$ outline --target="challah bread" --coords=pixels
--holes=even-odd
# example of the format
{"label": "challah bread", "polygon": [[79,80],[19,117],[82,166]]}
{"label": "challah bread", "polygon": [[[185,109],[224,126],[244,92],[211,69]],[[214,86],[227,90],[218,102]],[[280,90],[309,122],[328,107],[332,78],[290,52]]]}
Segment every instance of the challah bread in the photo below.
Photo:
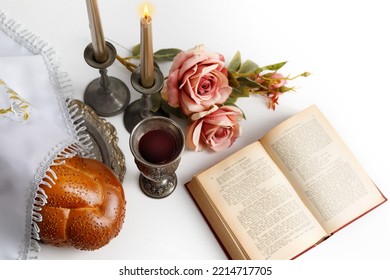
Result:
{"label": "challah bread", "polygon": [[47,204],[43,206],[41,212],[43,221],[38,224],[40,231],[40,239],[45,243],[60,247],[67,246],[72,246],[81,250],[96,250],[108,244],[121,230],[125,215],[125,206],[126,202],[123,189],[121,184],[114,174],[112,170],[98,160],[81,158],[76,156],[65,160],[65,164],[54,165],[50,168],[55,172],[57,178],[54,185],[51,188],[42,183],[40,187],[46,192],[47,197]]}

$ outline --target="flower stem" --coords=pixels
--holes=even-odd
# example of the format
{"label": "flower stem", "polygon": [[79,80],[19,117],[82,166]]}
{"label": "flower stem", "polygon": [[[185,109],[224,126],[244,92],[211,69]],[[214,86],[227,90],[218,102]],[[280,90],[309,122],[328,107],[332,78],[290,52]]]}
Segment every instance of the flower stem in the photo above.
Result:
{"label": "flower stem", "polygon": [[312,74],[309,72],[304,72],[291,78],[288,78],[288,80],[292,80],[297,78],[300,77],[307,77]]}
{"label": "flower stem", "polygon": [[124,58],[123,58],[118,55],[116,55],[116,59],[129,70],[132,72],[134,72],[137,67],[136,65],[128,61]]}

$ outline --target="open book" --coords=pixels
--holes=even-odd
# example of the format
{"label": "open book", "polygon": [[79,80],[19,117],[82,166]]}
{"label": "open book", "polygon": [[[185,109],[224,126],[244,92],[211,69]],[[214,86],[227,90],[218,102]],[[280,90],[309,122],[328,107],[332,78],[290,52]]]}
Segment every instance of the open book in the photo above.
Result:
{"label": "open book", "polygon": [[384,197],[360,165],[338,134],[315,105],[293,116],[275,127],[260,140],[247,146],[208,169],[194,176],[186,186],[231,259],[293,259],[322,241],[340,229],[386,201]]}

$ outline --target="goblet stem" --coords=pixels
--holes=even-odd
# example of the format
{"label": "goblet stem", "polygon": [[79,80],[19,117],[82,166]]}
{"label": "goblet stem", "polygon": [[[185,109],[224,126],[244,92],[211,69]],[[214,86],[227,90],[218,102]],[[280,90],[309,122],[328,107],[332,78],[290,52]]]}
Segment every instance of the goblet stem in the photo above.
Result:
{"label": "goblet stem", "polygon": [[143,192],[147,195],[153,198],[163,198],[169,196],[175,189],[177,185],[177,178],[175,173],[168,175],[167,176],[167,177],[160,181],[159,182],[153,181],[145,177],[144,175],[140,174],[139,179],[139,184]]}
{"label": "goblet stem", "polygon": [[[175,172],[179,165],[181,159],[181,155],[184,149],[185,141],[184,133],[178,124],[169,118],[158,116],[151,116],[151,117],[141,120],[134,128],[130,135],[129,142],[130,149],[134,157],[135,162],[140,173],[139,178],[139,186],[146,195],[153,198],[163,198],[168,196],[175,190],[177,183],[177,178]],[[160,150],[155,149],[157,145]],[[156,158],[155,152],[158,154]]]}

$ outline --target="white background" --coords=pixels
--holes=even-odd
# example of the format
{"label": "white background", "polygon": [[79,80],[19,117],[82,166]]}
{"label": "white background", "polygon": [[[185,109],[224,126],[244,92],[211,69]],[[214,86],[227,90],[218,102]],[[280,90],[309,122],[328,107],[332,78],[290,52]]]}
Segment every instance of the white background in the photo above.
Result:
{"label": "white background", "polygon": [[[306,71],[313,73],[310,77],[296,80],[288,84],[296,86],[296,92],[283,94],[280,99],[280,104],[275,111],[267,110],[265,99],[254,97],[240,100],[238,104],[245,112],[246,120],[242,121],[243,135],[230,149],[220,153],[185,151],[177,173],[179,178],[178,187],[170,197],[160,200],[148,198],[140,190],[137,183],[138,173],[128,146],[129,133],[124,129],[123,114],[106,119],[116,127],[119,137],[119,144],[126,156],[127,170],[124,185],[127,201],[126,219],[122,231],[110,244],[97,251],[85,252],[74,249],[43,246],[40,259],[88,259],[209,260],[226,258],[223,251],[184,187],[194,173],[206,168],[235,151],[263,136],[269,129],[288,117],[312,104],[317,104],[346,142],[373,180],[386,196],[390,197],[389,158],[389,80],[390,44],[388,38],[388,29],[390,22],[386,1],[373,0],[369,1],[304,1],[223,0],[169,1],[155,0],[148,2],[154,7],[153,20],[154,50],[170,47],[188,49],[198,44],[204,44],[208,50],[222,53],[228,63],[236,51],[240,51],[243,59],[250,59],[262,66],[282,61],[289,61],[280,72],[293,75]],[[84,48],[91,42],[85,1],[65,0],[0,0],[0,9],[23,26],[49,43],[56,51],[62,62],[62,70],[68,72],[75,90],[75,98],[82,99],[85,88],[90,81],[98,76],[98,72],[86,64],[83,57]],[[390,258],[388,238],[390,234],[390,203],[386,203],[339,232],[325,242],[301,256],[298,260],[371,259]],[[112,1],[100,0],[99,4],[105,37],[114,43],[120,56],[128,56],[128,49],[139,43],[139,22],[141,1],[119,0]],[[122,79],[130,88],[133,102],[140,95],[130,87],[130,72],[116,61],[108,70],[109,75]],[[165,75],[169,72],[169,63],[160,65]]]}

